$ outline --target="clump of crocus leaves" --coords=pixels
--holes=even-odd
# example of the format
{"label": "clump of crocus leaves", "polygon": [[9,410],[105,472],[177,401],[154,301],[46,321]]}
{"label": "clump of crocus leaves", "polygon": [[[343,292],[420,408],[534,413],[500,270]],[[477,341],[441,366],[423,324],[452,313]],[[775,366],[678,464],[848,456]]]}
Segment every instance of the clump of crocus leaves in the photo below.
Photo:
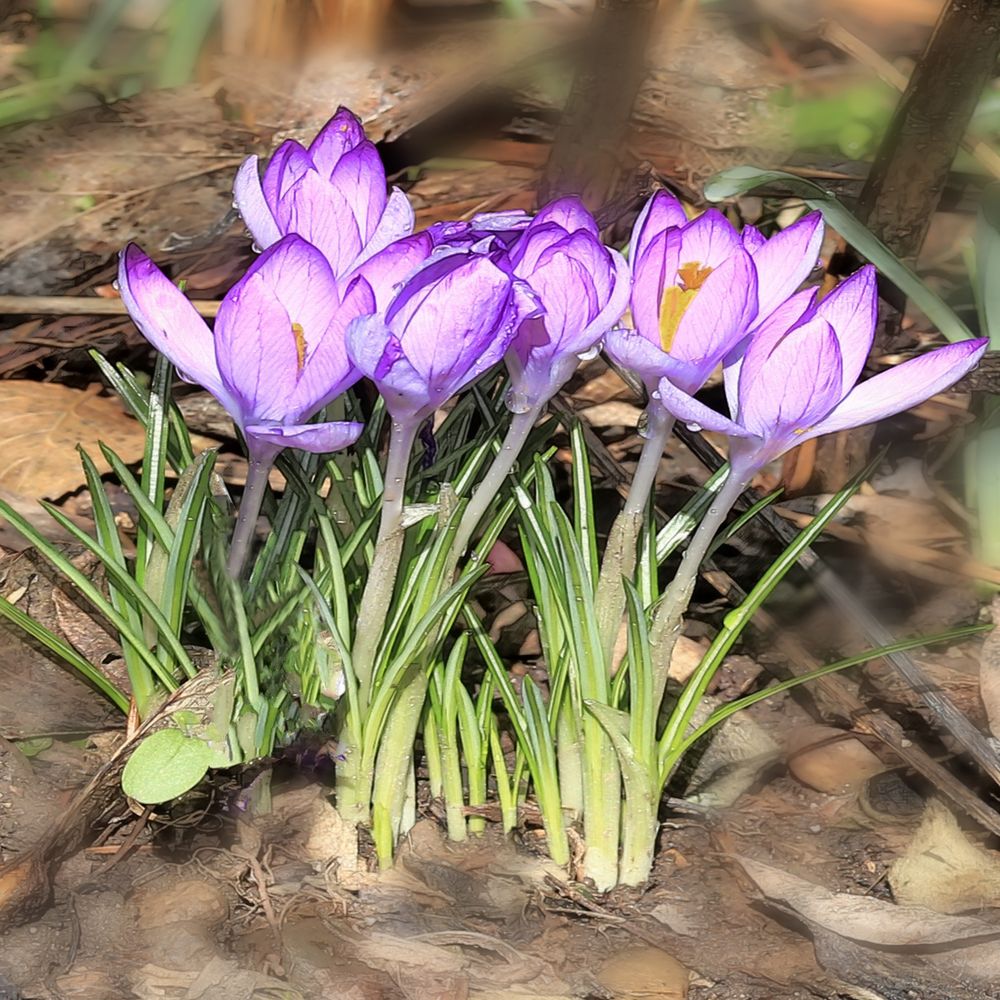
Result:
{"label": "clump of crocus leaves", "polygon": [[[482,829],[490,775],[506,830],[517,825],[519,805],[531,794],[541,812],[552,857],[569,862],[568,827],[579,825],[586,848],[582,872],[601,888],[642,882],[650,872],[663,791],[681,755],[711,724],[693,727],[694,709],[741,626],[728,624],[682,691],[669,690],[667,669],[700,562],[730,510],[755,474],[799,442],[904,411],[963,377],[982,357],[984,340],[942,346],[861,382],[876,323],[876,275],[866,266],[825,296],[804,285],[817,263],[824,225],[813,213],[768,239],[752,226],[738,231],[715,209],[690,220],[677,200],[662,190],[643,207],[629,242],[628,259],[603,243],[596,222],[576,197],[558,199],[533,216],[507,211],[434,226],[418,234],[406,195],[388,188],[380,158],[354,115],[342,108],[306,148],[291,139],[277,150],[261,176],[254,156],[237,173],[234,198],[260,255],[225,297],[211,328],[172,281],[134,244],[122,252],[118,287],[132,319],[161,356],[151,390],[102,361],[102,368],[147,426],[148,444],[141,482],[108,450],[105,455],[139,506],[140,532],[135,560],[125,560],[94,466],[87,466],[100,531],[86,542],[109,568],[111,599],[87,593],[121,635],[133,691],[122,694],[92,672],[88,676],[142,718],[195,672],[187,646],[211,644],[222,672],[207,714],[175,719],[177,732],[135,752],[131,793],[154,802],[167,794],[157,768],[183,774],[175,795],[207,770],[269,753],[310,729],[327,735],[336,764],[336,805],[346,819],[370,827],[383,862],[415,818],[415,767],[425,761],[433,793],[445,799],[449,834],[457,840]],[[574,428],[573,513],[559,505],[546,466],[547,406],[583,360],[602,348],[649,391],[642,453],[629,492],[600,560],[583,435]],[[533,594],[549,681],[515,686],[483,627],[477,599],[505,524],[514,519]],[[205,387],[230,414],[246,446],[248,471],[234,531],[207,453],[197,457],[169,396],[170,364],[182,378]],[[657,532],[648,500],[666,442],[676,421],[726,436],[730,466],[681,517]],[[711,409],[696,394],[721,367],[729,412]],[[828,506],[796,543],[801,551],[847,495]],[[664,581],[666,557],[687,539],[680,567]],[[171,464],[179,478],[168,505],[163,479]],[[49,635],[50,645],[84,670],[73,650]],[[629,637],[624,662],[612,658],[622,628]],[[285,477],[280,495],[268,488],[275,470]],[[7,616],[38,630],[4,602]],[[351,391],[364,379],[377,393]],[[32,538],[30,524],[4,510]]]}

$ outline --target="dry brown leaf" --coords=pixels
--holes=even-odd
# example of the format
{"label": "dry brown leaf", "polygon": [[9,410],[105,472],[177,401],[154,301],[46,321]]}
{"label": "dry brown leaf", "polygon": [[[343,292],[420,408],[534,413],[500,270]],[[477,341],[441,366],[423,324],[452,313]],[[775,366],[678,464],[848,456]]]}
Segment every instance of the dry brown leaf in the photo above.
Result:
{"label": "dry brown leaf", "polygon": [[[57,498],[82,486],[85,480],[77,450],[78,443],[86,450],[101,474],[111,471],[98,446],[100,441],[109,447],[127,464],[138,462],[143,456],[145,433],[139,422],[126,412],[117,398],[100,395],[97,384],[84,391],[58,384],[16,380],[2,383],[0,391],[0,479],[6,491],[24,498]],[[192,440],[197,450],[212,446],[211,440],[194,436]]]}
{"label": "dry brown leaf", "polygon": [[925,906],[937,912],[951,914],[1000,905],[1000,853],[985,850],[970,841],[951,812],[941,803],[933,801],[926,808],[923,819],[905,853],[891,865],[888,878],[895,897],[899,904]]}
{"label": "dry brown leaf", "polygon": [[616,401],[612,401],[595,405],[580,411],[579,416],[592,426],[600,428],[606,427],[619,426],[631,429],[637,426],[642,413],[640,408],[631,403]]}
{"label": "dry brown leaf", "polygon": [[84,481],[77,445],[83,446],[102,473],[110,471],[97,444],[102,441],[111,448],[128,464],[140,460],[144,449],[145,433],[139,422],[126,413],[117,399],[98,395],[96,386],[88,390],[76,390],[60,384],[9,380],[0,389],[3,404],[0,410],[0,478],[6,489],[23,497],[57,498],[80,487]]}
{"label": "dry brown leaf", "polygon": [[973,917],[947,916],[919,906],[898,906],[875,898],[835,892],[764,863],[743,857],[737,857],[739,863],[765,896],[789,905],[811,924],[816,924],[840,936],[875,945],[893,947],[934,946],[1000,936],[1000,927]]}

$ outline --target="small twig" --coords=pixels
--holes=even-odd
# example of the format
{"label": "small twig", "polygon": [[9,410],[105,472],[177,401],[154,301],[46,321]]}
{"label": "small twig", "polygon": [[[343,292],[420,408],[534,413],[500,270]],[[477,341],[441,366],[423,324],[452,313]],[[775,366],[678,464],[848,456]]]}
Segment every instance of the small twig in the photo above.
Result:
{"label": "small twig", "polygon": [[97,876],[104,875],[130,854],[138,838],[146,828],[154,807],[151,805],[147,805],[118,849],[99,870]]}

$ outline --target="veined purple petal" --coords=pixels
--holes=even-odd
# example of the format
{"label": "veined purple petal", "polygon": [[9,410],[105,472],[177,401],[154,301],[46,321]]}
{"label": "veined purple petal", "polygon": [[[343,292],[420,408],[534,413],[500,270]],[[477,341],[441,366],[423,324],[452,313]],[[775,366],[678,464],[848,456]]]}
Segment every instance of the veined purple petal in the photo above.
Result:
{"label": "veined purple petal", "polygon": [[364,429],[364,424],[355,422],[327,422],[327,423],[292,425],[274,425],[254,424],[248,425],[245,429],[249,447],[252,451],[255,444],[280,448],[291,447],[310,452],[323,454],[338,451],[355,443]]}
{"label": "veined purple petal", "polygon": [[[739,383],[739,410],[736,419],[755,436],[770,440],[789,438],[788,448],[815,423],[827,415],[841,398],[842,366],[838,341],[827,321],[814,317],[794,329],[775,343],[759,344],[754,339],[748,348]],[[753,355],[766,350],[766,356],[760,363]]]}
{"label": "veined purple petal", "polygon": [[241,401],[247,421],[280,423],[287,419],[300,420],[300,411],[290,412],[300,378],[313,351],[322,338],[339,303],[338,290],[328,264],[319,251],[296,235],[287,236],[262,254],[224,298],[215,325],[216,351],[220,373],[229,391]]}
{"label": "veined purple petal", "polygon": [[551,201],[539,211],[528,228],[540,227],[552,222],[569,233],[584,230],[599,239],[599,229],[592,215],[577,196],[568,196]]}
{"label": "veined purple petal", "polygon": [[682,205],[674,195],[666,190],[660,190],[648,199],[636,220],[631,233],[629,249],[629,260],[636,263],[645,253],[653,239],[667,229],[685,226],[689,221]]}
{"label": "veined purple petal", "polygon": [[752,255],[756,253],[767,241],[763,234],[755,227],[751,225],[745,225],[742,229],[740,234],[742,243],[745,249]]}
{"label": "veined purple petal", "polygon": [[[409,236],[412,232],[415,222],[413,209],[406,194],[398,188],[393,188],[386,201],[384,210],[373,233],[356,261],[355,266],[360,265],[395,242]],[[433,242],[432,236],[427,237]]]}
{"label": "veined purple petal", "polygon": [[675,359],[635,331],[627,329],[613,329],[606,334],[604,348],[613,361],[622,368],[638,375],[643,381],[650,394],[654,391],[660,379],[666,376],[683,391],[692,394],[702,387],[707,376],[703,376],[697,367]]}
{"label": "veined purple petal", "polygon": [[342,156],[366,141],[365,133],[359,119],[348,109],[340,107],[333,116],[316,135],[309,147],[308,152],[317,169],[323,177],[329,179],[333,173]]}
{"label": "veined purple petal", "polygon": [[813,437],[859,426],[905,411],[949,387],[967,374],[978,364],[989,344],[988,339],[975,339],[947,345],[880,373],[855,387],[829,415],[811,428],[806,436]]}
{"label": "veined purple petal", "polygon": [[708,276],[683,313],[669,352],[679,360],[707,367],[705,378],[745,335],[753,316],[757,301],[756,272],[750,256],[741,247]]}
{"label": "veined purple petal", "polygon": [[433,236],[425,231],[398,240],[388,245],[379,252],[367,258],[351,272],[351,276],[362,276],[374,291],[377,307],[381,312],[386,310],[400,287],[424,265],[433,249]]}
{"label": "veined purple petal", "polygon": [[680,265],[691,262],[714,269],[718,267],[738,250],[742,250],[742,243],[738,234],[723,214],[716,209],[710,209],[679,230],[681,239],[680,254]]}
{"label": "veined purple petal", "polygon": [[539,265],[542,255],[563,244],[571,238],[564,228],[554,222],[542,225],[531,224],[516,242],[510,252],[509,259],[515,273],[523,277],[530,275]]}
{"label": "veined purple petal", "polygon": [[[432,384],[446,384],[457,371],[467,369],[476,357],[490,346],[510,301],[510,278],[484,256],[453,255],[427,266],[398,295],[387,315],[387,323],[398,337],[411,363]],[[508,344],[504,343],[497,358],[502,357]]]}
{"label": "veined purple petal", "polygon": [[[538,258],[536,270],[545,267],[561,259],[575,259],[587,273],[599,302],[603,303],[610,294],[614,280],[614,267],[610,250],[589,232],[578,230],[546,249]],[[514,273],[530,282],[532,275],[517,267]]]}
{"label": "veined purple petal", "polygon": [[250,156],[243,163],[237,173],[234,183],[234,198],[235,204],[255,243],[260,249],[265,249],[280,239],[281,235],[270,209],[265,199],[258,171],[258,157]]}
{"label": "veined purple petal", "polygon": [[118,282],[121,298],[129,314],[144,337],[161,353],[166,356],[185,379],[200,384],[219,400],[231,415],[238,419],[239,411],[238,403],[223,383],[216,357],[215,343],[212,333],[185,295],[160,271],[149,257],[135,244],[128,244],[120,256]]}
{"label": "veined purple petal", "polygon": [[823,237],[822,214],[813,211],[790,226],[774,235],[753,252],[753,262],[757,272],[758,296],[758,317],[765,317],[796,291],[815,267]]}
{"label": "veined purple petal", "polygon": [[377,385],[390,414],[397,419],[418,419],[433,411],[434,406],[427,379],[412,366],[398,339],[379,316],[360,317],[349,325],[346,340],[348,353],[356,366]]}
{"label": "veined purple petal", "polygon": [[294,392],[288,400],[288,412],[292,421],[307,419],[342,393],[362,376],[347,354],[346,333],[349,326],[357,318],[374,314],[376,307],[375,297],[368,283],[362,277],[356,277],[349,284],[343,298],[332,314],[327,316],[327,326],[318,341],[309,343],[304,365]]}
{"label": "veined purple petal", "polygon": [[262,182],[262,191],[267,204],[274,210],[277,204],[285,195],[290,187],[295,183],[308,171],[316,170],[306,150],[296,140],[286,140],[278,148],[272,156],[264,172]]}
{"label": "veined purple petal", "polygon": [[362,239],[352,208],[337,189],[319,176],[315,170],[308,170],[275,206],[275,217],[281,232],[298,234],[321,251],[338,277],[346,273],[354,264],[362,249]]}
{"label": "veined purple petal", "polygon": [[682,237],[679,229],[669,229],[660,232],[649,242],[641,256],[631,256],[632,284],[630,307],[634,328],[646,339],[657,347],[661,347],[660,318],[661,304],[665,288],[676,283],[680,258]]}
{"label": "veined purple petal", "polygon": [[677,419],[692,427],[723,433],[735,438],[749,438],[755,436],[739,424],[717,412],[675,386],[669,379],[665,378],[660,381],[655,397],[666,410]]}
{"label": "veined purple petal", "polygon": [[878,297],[875,267],[867,265],[841,283],[817,303],[815,314],[829,321],[838,338],[843,362],[843,376],[842,395],[846,395],[854,386],[861,374],[870,352],[874,337],[878,311]]}
{"label": "veined purple petal", "polygon": [[387,202],[386,179],[383,164],[373,143],[366,141],[343,155],[333,171],[329,182],[337,191],[351,209],[357,224],[362,247],[366,244],[374,233],[381,218]]}
{"label": "veined purple petal", "polygon": [[[812,315],[817,289],[809,288],[796,293],[779,306],[756,330],[748,341],[736,347],[725,359],[724,381],[728,404],[732,413],[738,412],[739,382],[749,347],[754,346],[754,350],[750,356],[751,365],[763,363],[771,350],[788,332]],[[750,378],[756,377],[751,373]]]}

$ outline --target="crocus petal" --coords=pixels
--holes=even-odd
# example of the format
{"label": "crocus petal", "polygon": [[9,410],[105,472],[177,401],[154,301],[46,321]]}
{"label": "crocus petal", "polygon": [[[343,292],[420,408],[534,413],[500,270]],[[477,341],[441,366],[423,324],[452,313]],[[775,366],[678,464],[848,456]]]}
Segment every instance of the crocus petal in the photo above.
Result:
{"label": "crocus petal", "polygon": [[320,177],[316,170],[308,170],[274,207],[275,217],[280,230],[285,233],[296,233],[319,249],[327,259],[336,277],[345,274],[354,264],[362,249],[362,239],[352,208],[336,188]]}
{"label": "crocus petal", "polygon": [[904,411],[914,406],[949,387],[970,372],[978,363],[988,346],[988,339],[975,339],[947,345],[880,373],[855,387],[829,415],[810,429],[806,437],[813,437],[867,424]]}
{"label": "crocus petal", "polygon": [[735,252],[742,249],[740,237],[724,215],[716,209],[710,209],[681,229],[680,263],[696,262],[700,265],[714,269],[718,267]]}
{"label": "crocus petal", "polygon": [[740,235],[743,246],[751,255],[755,254],[767,241],[763,234],[755,227],[751,225],[745,225],[741,231]]}
{"label": "crocus petal", "polygon": [[648,244],[640,257],[631,256],[632,278],[630,306],[633,325],[640,334],[657,347],[661,346],[660,317],[661,303],[666,286],[675,284],[680,260],[682,237],[679,229],[668,229],[657,234]]}
{"label": "crocus petal", "polygon": [[[766,439],[788,439],[792,443],[832,410],[841,397],[841,363],[838,340],[826,320],[812,318],[790,332],[775,344],[759,345],[753,340],[747,351],[739,383],[739,422],[756,436]],[[758,364],[754,355],[762,351],[768,352],[763,362]]]}
{"label": "crocus petal", "polygon": [[876,275],[874,267],[866,265],[839,285],[816,304],[816,314],[830,323],[839,340],[843,364],[843,378],[842,395],[846,395],[854,386],[861,374],[870,352],[874,337],[878,311],[878,301]]}
{"label": "crocus petal", "polygon": [[378,309],[384,312],[389,306],[392,299],[402,284],[410,278],[427,260],[433,248],[433,236],[425,231],[392,242],[379,252],[366,258],[349,276],[362,276],[372,288]]}
{"label": "crocus petal", "polygon": [[670,353],[677,359],[706,367],[705,378],[745,334],[754,314],[757,300],[756,271],[751,256],[740,248],[709,275],[684,312],[670,348]]}
{"label": "crocus petal", "polygon": [[773,236],[753,252],[753,263],[757,270],[758,298],[758,320],[765,317],[797,290],[816,265],[823,236],[822,215],[814,211]]}
{"label": "crocus petal", "polygon": [[599,237],[599,229],[593,217],[578,197],[569,196],[552,201],[539,211],[528,228],[540,227],[548,223],[553,223],[559,226],[568,233],[572,233],[582,229],[595,237]]}
{"label": "crocus petal", "polygon": [[415,220],[414,211],[406,194],[398,188],[393,188],[387,198],[383,212],[374,231],[355,262],[355,266],[360,265],[393,243],[410,235],[413,231]]}
{"label": "crocus petal", "polygon": [[749,438],[754,436],[742,426],[700,402],[692,396],[673,385],[668,378],[660,381],[655,397],[670,414],[693,429],[706,429],[738,438]]}
{"label": "crocus petal", "polygon": [[660,190],[648,199],[636,220],[632,230],[629,247],[629,261],[638,261],[648,248],[652,240],[666,229],[684,226],[689,221],[682,205],[673,194],[665,190]]}
{"label": "crocus petal", "polygon": [[373,315],[376,308],[375,297],[370,286],[363,278],[357,277],[351,281],[342,299],[334,312],[326,317],[327,325],[319,339],[308,343],[305,363],[294,391],[287,401],[290,420],[307,419],[342,393],[361,378],[361,373],[354,365],[347,354],[346,333],[348,327],[357,317]]}
{"label": "crocus petal", "polygon": [[330,422],[326,423],[293,425],[248,425],[245,430],[250,450],[256,444],[275,446],[279,448],[290,447],[314,453],[328,453],[338,451],[355,443],[364,429],[364,424],[355,422]]}
{"label": "crocus petal", "polygon": [[627,329],[612,329],[605,337],[604,349],[617,365],[638,375],[643,381],[649,392],[653,391],[661,378],[668,377],[685,392],[694,393],[705,383],[697,367],[673,358],[635,331]]}
{"label": "crocus petal", "polygon": [[348,353],[355,365],[369,378],[376,383],[384,399],[387,410],[395,419],[416,419],[435,409],[427,379],[410,363],[398,339],[379,316],[357,318],[348,328],[346,339]]}
{"label": "crocus petal", "polygon": [[283,422],[290,417],[299,420],[300,413],[289,410],[300,378],[317,343],[321,340],[339,303],[337,286],[327,262],[317,249],[296,235],[287,236],[263,253],[224,298],[215,325],[216,350],[220,373],[227,388],[242,403],[248,422]]}
{"label": "crocus petal", "polygon": [[315,167],[307,151],[296,140],[286,140],[278,148],[272,156],[265,170],[261,183],[265,200],[273,212],[277,204],[285,195],[290,187],[300,179],[308,171],[315,171]]}
{"label": "crocus petal", "polygon": [[212,333],[186,296],[160,271],[149,257],[135,244],[129,244],[120,256],[118,282],[121,298],[138,329],[157,350],[168,358],[183,377],[202,386],[218,399],[231,415],[238,419],[239,409],[237,402],[223,384],[216,358],[215,343]]}
{"label": "crocus petal", "polygon": [[[458,369],[466,369],[474,358],[486,351],[496,352],[495,331],[510,300],[510,277],[485,257],[477,255],[453,255],[429,265],[417,274],[399,294],[387,314],[387,322],[404,346],[407,357],[417,370],[423,373],[429,382],[447,384]],[[510,336],[495,356],[497,361],[501,358],[509,343]]]}
{"label": "crocus petal", "polygon": [[357,225],[362,247],[366,244],[374,233],[385,208],[387,200],[385,171],[377,150],[371,142],[365,141],[342,156],[328,182],[350,206]]}
{"label": "crocus petal", "polygon": [[779,306],[755,331],[752,338],[738,344],[725,359],[724,381],[728,404],[731,412],[737,412],[739,384],[743,364],[749,348],[752,344],[756,347],[750,359],[751,364],[764,362],[771,348],[792,329],[807,317],[812,315],[817,289],[809,288],[796,293]]}
{"label": "crocus petal", "polygon": [[348,109],[340,107],[333,116],[316,135],[307,151],[317,170],[327,179],[331,177],[342,156],[366,141],[365,133],[359,119]]}
{"label": "crocus petal", "polygon": [[280,239],[280,233],[271,211],[265,199],[258,171],[258,157],[250,156],[243,163],[237,173],[234,183],[234,202],[256,245],[261,249],[265,249]]}

